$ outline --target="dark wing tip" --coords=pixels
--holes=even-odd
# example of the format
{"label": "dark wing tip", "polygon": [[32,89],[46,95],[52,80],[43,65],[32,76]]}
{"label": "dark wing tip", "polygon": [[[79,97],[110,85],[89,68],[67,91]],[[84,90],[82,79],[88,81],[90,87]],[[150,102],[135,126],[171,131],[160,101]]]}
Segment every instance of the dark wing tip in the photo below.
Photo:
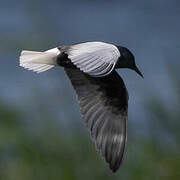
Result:
{"label": "dark wing tip", "polygon": [[109,165],[109,169],[110,168],[112,172],[116,172],[119,168],[122,162],[124,154],[126,142],[126,127],[127,117],[126,115],[122,117],[115,119],[116,118],[111,118],[105,125],[99,133],[103,138],[102,139],[102,143],[100,143],[101,145],[98,149],[101,153],[102,156],[104,156],[105,160]]}
{"label": "dark wing tip", "polygon": [[113,173],[116,173],[117,171],[120,167],[122,162],[123,156],[124,155],[122,155],[119,162],[114,163],[116,164],[109,163],[109,167]]}
{"label": "dark wing tip", "polygon": [[[121,149],[121,152],[118,154],[112,154],[112,158],[113,157],[111,160],[111,161],[108,161],[106,158],[106,161],[109,165],[109,167],[114,174],[118,169],[119,169],[121,165],[123,160],[125,147],[126,144],[125,139],[122,143],[122,144],[119,145]],[[116,159],[114,160],[116,161],[112,161],[112,159]],[[114,152],[112,149],[111,153]]]}
{"label": "dark wing tip", "polygon": [[114,167],[110,165],[109,167],[113,173],[116,173],[119,168],[120,167]]}

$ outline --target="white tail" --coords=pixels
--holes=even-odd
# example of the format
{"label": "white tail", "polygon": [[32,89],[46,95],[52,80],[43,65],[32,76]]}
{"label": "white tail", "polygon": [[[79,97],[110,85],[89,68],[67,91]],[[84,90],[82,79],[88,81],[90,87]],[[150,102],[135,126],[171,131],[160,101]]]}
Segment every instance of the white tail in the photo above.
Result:
{"label": "white tail", "polygon": [[58,54],[60,54],[60,51],[56,48],[43,52],[31,51],[24,50],[21,52],[20,61],[20,66],[21,66],[29,70],[31,70],[38,73],[46,71],[58,65],[56,61],[57,59]]}

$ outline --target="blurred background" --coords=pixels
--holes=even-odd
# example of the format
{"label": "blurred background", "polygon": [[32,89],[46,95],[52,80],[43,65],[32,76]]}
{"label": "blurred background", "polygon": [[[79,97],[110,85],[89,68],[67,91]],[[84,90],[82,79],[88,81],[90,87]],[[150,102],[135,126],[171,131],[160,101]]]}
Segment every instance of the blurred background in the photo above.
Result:
{"label": "blurred background", "polygon": [[[30,180],[34,179],[43,180],[49,179],[72,180],[116,179],[131,180],[162,180],[175,180],[180,179],[180,130],[180,77],[179,73],[180,63],[179,59],[180,41],[180,10],[180,1],[176,0],[127,1],[117,0],[108,1],[102,0],[56,0],[52,1],[42,0],[18,0],[14,1],[6,0],[1,0],[0,7],[0,126],[0,180]],[[103,160],[96,151],[94,145],[91,141],[88,132],[81,119],[75,93],[72,88],[68,79],[62,68],[56,68],[41,74],[36,74],[19,67],[19,56],[22,49],[42,51],[61,45],[68,45],[88,41],[104,41],[128,47],[135,55],[137,64],[144,75],[144,80],[132,71],[128,70],[117,70],[124,80],[129,92],[129,106],[128,139],[124,161],[120,169],[116,174],[112,174]]]}

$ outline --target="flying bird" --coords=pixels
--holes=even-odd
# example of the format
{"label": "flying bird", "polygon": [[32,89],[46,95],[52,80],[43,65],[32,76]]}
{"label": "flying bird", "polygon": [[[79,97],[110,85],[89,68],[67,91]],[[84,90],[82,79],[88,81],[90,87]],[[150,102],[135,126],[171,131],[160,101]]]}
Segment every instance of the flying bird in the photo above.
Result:
{"label": "flying bird", "polygon": [[90,131],[92,139],[96,146],[96,148],[104,158],[109,165],[109,167],[114,173],[118,170],[122,161],[126,143],[127,137],[128,102],[128,93],[125,85],[122,79],[116,71],[119,68],[128,68],[137,72],[142,78],[143,76],[136,65],[134,56],[126,47],[118,46],[112,44],[101,42],[87,42],[78,44],[66,46],[61,46],[42,52],[22,50],[20,57],[20,66],[38,73],[46,71],[56,66],[62,66],[70,80],[77,94],[79,104],[82,117],[87,127]]}

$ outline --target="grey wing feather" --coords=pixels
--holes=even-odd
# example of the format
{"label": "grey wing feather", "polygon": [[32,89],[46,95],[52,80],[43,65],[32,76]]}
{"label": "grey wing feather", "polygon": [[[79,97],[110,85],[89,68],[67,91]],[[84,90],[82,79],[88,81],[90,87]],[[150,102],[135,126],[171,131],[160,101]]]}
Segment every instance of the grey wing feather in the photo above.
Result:
{"label": "grey wing feather", "polygon": [[110,169],[114,172],[118,169],[121,163],[123,157],[126,141],[126,137],[128,102],[128,94],[122,78],[114,71],[109,75],[104,77],[98,78],[93,77],[86,74],[77,69],[64,68],[78,96],[78,100],[80,105],[80,109],[84,120],[87,126],[91,133],[92,138],[96,145],[97,149],[109,164]]}
{"label": "grey wing feather", "polygon": [[98,77],[105,76],[111,73],[113,70],[120,55],[120,53],[116,46],[115,46],[111,44],[100,42],[86,42],[88,43],[83,43],[70,46],[67,48],[65,48],[65,50],[68,55],[68,57],[72,62],[77,67],[82,71],[92,76]]}

